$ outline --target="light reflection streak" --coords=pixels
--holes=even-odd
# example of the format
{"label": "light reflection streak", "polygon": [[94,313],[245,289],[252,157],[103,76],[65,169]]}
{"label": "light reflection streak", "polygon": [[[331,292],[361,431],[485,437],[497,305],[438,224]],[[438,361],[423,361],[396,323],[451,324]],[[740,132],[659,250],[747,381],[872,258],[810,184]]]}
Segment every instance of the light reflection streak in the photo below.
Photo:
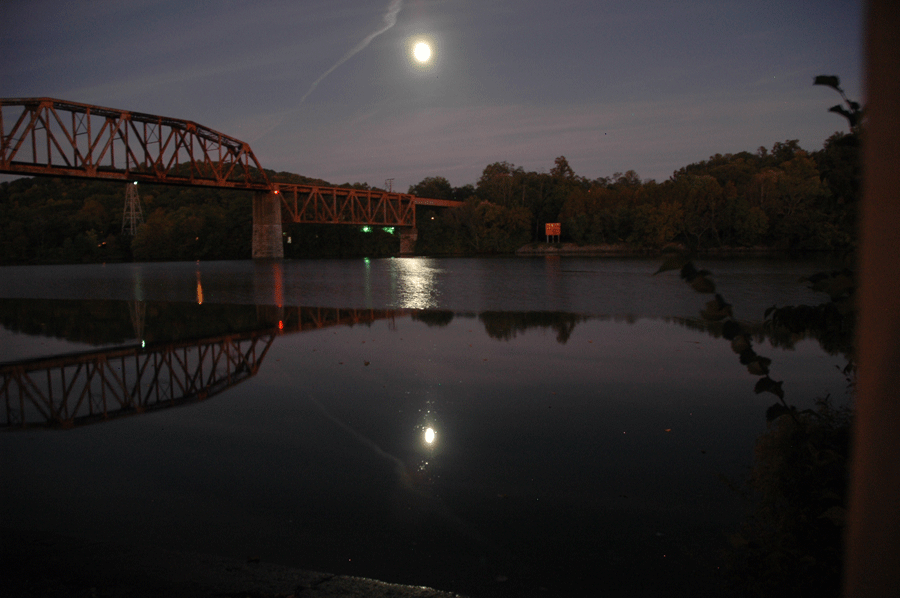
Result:
{"label": "light reflection streak", "polygon": [[201,273],[199,269],[196,272],[197,285],[196,286],[196,299],[198,305],[202,305],[203,301],[203,292],[201,280]]}
{"label": "light reflection streak", "polygon": [[419,460],[416,468],[420,481],[429,480],[433,472],[430,472],[432,460],[440,453],[439,442],[439,436],[437,430],[439,426],[435,417],[433,399],[428,399],[420,410],[421,416],[415,428],[419,439]]}
{"label": "light reflection streak", "polygon": [[392,260],[392,273],[396,279],[399,307],[413,309],[425,309],[438,307],[438,293],[435,275],[441,271],[433,265],[434,261],[428,258],[404,258]]}
{"label": "light reflection streak", "polygon": [[277,307],[282,307],[284,304],[284,279],[283,266],[281,262],[276,261],[272,263],[272,270],[274,285],[274,302]]}
{"label": "light reflection streak", "polygon": [[371,259],[365,256],[364,261],[364,283],[365,305],[368,309],[372,307],[372,293],[371,282],[372,284],[371,275]]}
{"label": "light reflection streak", "polygon": [[143,270],[139,267],[133,268],[132,269],[132,276],[134,287],[134,294],[133,299],[137,301],[144,301],[143,288]]}

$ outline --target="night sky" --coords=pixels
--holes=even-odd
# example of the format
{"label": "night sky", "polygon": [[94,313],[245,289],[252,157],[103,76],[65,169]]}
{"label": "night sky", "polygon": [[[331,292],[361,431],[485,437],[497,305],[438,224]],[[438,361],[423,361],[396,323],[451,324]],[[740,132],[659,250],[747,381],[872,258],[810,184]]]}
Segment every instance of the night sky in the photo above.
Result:
{"label": "night sky", "polygon": [[[555,157],[565,154],[577,175],[595,178],[633,169],[643,178],[664,180],[681,167],[719,153],[734,153],[797,138],[805,149],[818,150],[828,135],[847,128],[843,118],[826,110],[841,100],[833,90],[811,84],[817,74],[838,74],[850,99],[862,100],[863,4],[860,0],[610,1],[588,0],[115,0],[4,0],[0,6],[0,96],[55,98],[191,120],[250,143],[265,168],[325,179],[333,183],[364,182],[381,187],[389,177],[401,192],[427,176],[444,176],[456,187],[477,181],[485,165],[503,160],[532,171],[550,171]],[[434,51],[428,63],[416,63],[411,50],[417,40],[427,40]]]}

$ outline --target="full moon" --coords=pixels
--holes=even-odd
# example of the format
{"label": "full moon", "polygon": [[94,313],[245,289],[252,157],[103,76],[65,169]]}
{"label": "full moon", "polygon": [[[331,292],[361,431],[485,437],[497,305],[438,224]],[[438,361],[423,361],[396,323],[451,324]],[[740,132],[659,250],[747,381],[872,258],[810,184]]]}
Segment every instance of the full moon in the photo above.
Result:
{"label": "full moon", "polygon": [[430,46],[425,42],[419,42],[415,44],[413,50],[413,54],[415,58],[418,62],[423,63],[427,62],[430,58],[432,53]]}

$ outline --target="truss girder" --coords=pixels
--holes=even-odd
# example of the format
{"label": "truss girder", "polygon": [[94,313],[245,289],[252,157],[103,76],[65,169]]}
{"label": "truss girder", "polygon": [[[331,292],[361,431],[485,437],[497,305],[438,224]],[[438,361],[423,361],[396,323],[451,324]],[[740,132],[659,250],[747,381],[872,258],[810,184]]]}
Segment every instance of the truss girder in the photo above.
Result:
{"label": "truss girder", "polygon": [[244,189],[264,190],[272,187],[248,143],[246,143],[190,121],[46,98],[0,99],[0,172],[28,175],[42,175],[127,180],[166,184],[211,186]]}
{"label": "truss girder", "polygon": [[377,190],[364,190],[348,188],[285,184],[277,184],[277,190],[281,197],[284,210],[288,216],[287,220],[296,223],[321,223],[415,227],[416,196]]}
{"label": "truss girder", "polygon": [[0,367],[0,393],[5,409],[0,428],[18,428],[36,426],[67,428],[178,405],[211,397],[255,375],[259,368],[277,333],[272,331],[230,335],[199,341],[166,344],[147,348],[130,348],[32,360]]}
{"label": "truss girder", "polygon": [[411,195],[384,191],[288,184],[273,185],[247,143],[190,121],[47,98],[0,98],[0,172],[34,176],[55,176],[136,181],[159,184],[189,185],[262,191],[278,189],[289,222],[415,227],[415,205],[449,207],[461,206],[462,202],[422,198]]}

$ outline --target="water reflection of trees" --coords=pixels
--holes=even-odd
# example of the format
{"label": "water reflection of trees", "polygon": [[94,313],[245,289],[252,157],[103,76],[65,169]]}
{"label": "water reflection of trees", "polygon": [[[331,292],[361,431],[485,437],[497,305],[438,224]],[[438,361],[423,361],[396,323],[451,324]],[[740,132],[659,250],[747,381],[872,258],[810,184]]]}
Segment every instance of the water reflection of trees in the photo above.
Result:
{"label": "water reflection of trees", "polygon": [[556,338],[560,344],[565,344],[571,336],[577,324],[592,319],[588,316],[563,312],[522,312],[486,311],[479,314],[479,320],[484,324],[486,333],[492,338],[508,341],[514,338],[520,333],[532,328],[551,329],[557,333]]}
{"label": "water reflection of trees", "polygon": [[[509,341],[531,329],[551,329],[557,333],[556,339],[561,344],[566,344],[578,324],[591,321],[626,323],[632,325],[644,319],[634,315],[606,316],[594,316],[564,312],[519,312],[485,311],[477,316],[484,325],[486,333],[493,339]],[[808,329],[797,331],[785,326],[774,326],[769,322],[762,321],[752,322],[741,322],[742,329],[757,343],[767,343],[774,348],[792,350],[803,340],[815,340],[825,352],[831,355],[850,355],[851,349],[847,335],[840,334],[833,328]],[[660,319],[667,323],[706,334],[715,339],[725,339],[724,323],[720,321],[710,321],[700,318],[669,317]],[[414,315],[415,320],[425,318]]]}
{"label": "water reflection of trees", "polygon": [[[253,305],[198,304],[153,301],[143,302],[129,302],[118,300],[96,300],[84,301],[49,299],[0,299],[0,324],[8,330],[35,336],[44,336],[97,346],[119,344],[135,339],[152,342],[194,339],[255,330],[273,326],[271,314],[262,313]],[[135,322],[132,303],[140,303],[141,322]]]}
{"label": "water reflection of trees", "polygon": [[[98,346],[122,344],[134,339],[143,340],[149,343],[195,339],[260,330],[281,325],[282,332],[336,325],[370,325],[374,320],[407,316],[430,327],[446,327],[457,317],[475,317],[476,314],[463,314],[447,310],[379,310],[319,307],[290,307],[162,302],[140,302],[138,311],[133,302],[107,300],[85,301],[38,299],[0,299],[0,324],[8,330],[35,336],[45,336]],[[590,321],[607,321],[634,324],[645,318],[632,314],[604,316],[545,311],[514,312],[510,311],[486,311],[477,314],[490,338],[509,341],[531,329],[553,330],[559,344],[566,344],[578,324]],[[815,340],[828,355],[851,355],[850,337],[832,325],[800,330],[759,321],[740,323],[756,344],[766,342],[772,347],[791,350],[802,340]],[[718,339],[724,338],[723,323],[699,318],[669,317],[661,321],[703,333]]]}
{"label": "water reflection of trees", "polygon": [[454,318],[454,312],[445,310],[424,310],[420,311],[415,311],[411,313],[412,320],[420,321],[431,327],[446,327]]}
{"label": "water reflection of trees", "polygon": [[[774,348],[793,350],[799,342],[806,340],[815,340],[827,354],[835,356],[839,355],[847,357],[851,354],[850,338],[845,334],[841,334],[834,329],[825,327],[816,329],[794,330],[785,326],[774,326],[769,322],[756,322],[742,321],[741,326],[743,331],[752,337],[753,341],[758,344],[767,343]],[[705,333],[716,339],[725,339],[724,327],[725,323],[721,321],[712,322],[698,318],[663,318],[666,322]]]}
{"label": "water reflection of trees", "polygon": [[87,302],[41,299],[0,299],[0,324],[8,330],[33,336],[43,336],[57,338],[94,345],[122,343],[135,338],[133,327],[126,304],[122,301],[102,300]]}

